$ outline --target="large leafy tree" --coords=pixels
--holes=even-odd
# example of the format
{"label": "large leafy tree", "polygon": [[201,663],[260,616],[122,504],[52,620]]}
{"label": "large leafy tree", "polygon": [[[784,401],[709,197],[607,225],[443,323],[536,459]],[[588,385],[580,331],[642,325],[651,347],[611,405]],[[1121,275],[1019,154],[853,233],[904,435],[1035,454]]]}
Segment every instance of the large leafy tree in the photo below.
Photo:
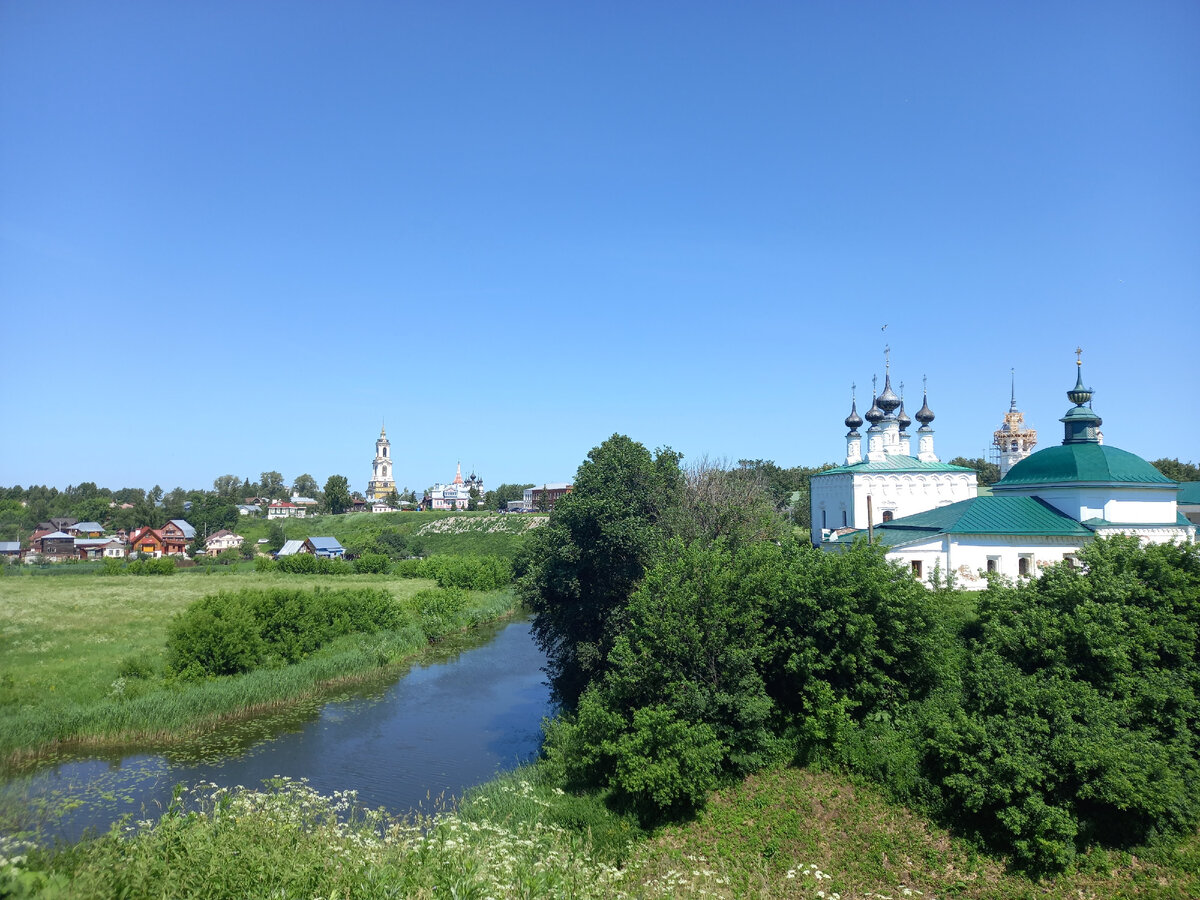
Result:
{"label": "large leafy tree", "polygon": [[988,461],[981,457],[977,458],[967,458],[959,456],[950,460],[948,464],[975,469],[978,481],[982,485],[991,485],[1000,480],[1000,469],[998,465]]}
{"label": "large leafy tree", "polygon": [[324,501],[327,509],[334,514],[341,514],[352,504],[347,477],[339,475],[331,475],[327,480],[324,489]]}
{"label": "large leafy tree", "polygon": [[1163,458],[1151,462],[1164,476],[1180,482],[1189,482],[1200,481],[1200,465],[1189,462],[1182,462],[1177,458]]}
{"label": "large leafy tree", "polygon": [[288,495],[282,474],[276,471],[261,472],[259,488],[261,495],[273,499],[283,499]]}
{"label": "large leafy tree", "polygon": [[621,610],[646,569],[665,544],[670,510],[678,505],[682,486],[678,454],[666,448],[654,454],[627,436],[616,434],[591,451],[576,473],[573,491],[558,501],[549,523],[531,538],[516,565],[520,594],[537,614],[532,630],[548,658],[547,669],[556,698],[572,707],[588,683],[604,672],[617,630],[611,619]]}
{"label": "large leafy tree", "polygon": [[312,498],[315,496],[319,489],[318,483],[312,475],[306,473],[301,475],[296,478],[292,488],[293,493],[298,496]]}
{"label": "large leafy tree", "polygon": [[487,508],[501,510],[507,509],[508,502],[524,499],[524,489],[534,487],[533,483],[519,484],[503,483],[493,490],[486,492],[484,499],[484,503]]}

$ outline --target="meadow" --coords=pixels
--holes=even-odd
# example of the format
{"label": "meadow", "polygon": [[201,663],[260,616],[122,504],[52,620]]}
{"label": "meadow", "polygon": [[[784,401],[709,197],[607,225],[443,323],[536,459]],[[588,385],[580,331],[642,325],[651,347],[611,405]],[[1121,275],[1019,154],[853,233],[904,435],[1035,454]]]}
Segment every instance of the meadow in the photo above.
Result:
{"label": "meadow", "polygon": [[[7,576],[0,579],[0,764],[8,768],[48,750],[70,746],[121,746],[140,743],[159,744],[197,733],[229,717],[249,714],[293,701],[326,685],[402,661],[429,645],[428,620],[409,608],[415,596],[435,586],[432,581],[376,575],[351,575],[337,578],[337,588],[385,588],[410,614],[402,628],[370,635],[346,635],[296,664],[233,677],[196,680],[172,678],[166,666],[166,637],[173,619],[197,599],[223,591],[280,587],[329,587],[329,578],[198,567],[177,572],[173,577],[125,577],[66,572],[55,577]],[[469,594],[464,608],[436,627],[441,631],[463,628],[508,614],[516,605],[510,591]]]}

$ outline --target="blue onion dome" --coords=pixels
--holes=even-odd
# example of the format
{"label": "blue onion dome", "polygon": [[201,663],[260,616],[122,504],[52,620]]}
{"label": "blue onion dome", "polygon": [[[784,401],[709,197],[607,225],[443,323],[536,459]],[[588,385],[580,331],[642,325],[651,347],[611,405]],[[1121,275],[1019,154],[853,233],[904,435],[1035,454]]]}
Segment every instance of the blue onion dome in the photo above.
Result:
{"label": "blue onion dome", "polygon": [[928,405],[927,398],[927,390],[923,394],[923,404],[914,417],[920,422],[923,427],[928,427],[931,422],[935,419],[935,415]]}
{"label": "blue onion dome", "polygon": [[879,396],[876,401],[877,405],[889,416],[893,414],[902,402],[899,396],[892,390],[890,382],[890,372],[885,374],[885,385],[884,390]]}
{"label": "blue onion dome", "polygon": [[904,409],[903,398],[901,398],[901,404],[898,412],[897,419],[901,433],[907,431],[909,427],[912,423],[912,419],[908,416]]}
{"label": "blue onion dome", "polygon": [[848,429],[852,432],[856,431],[863,424],[864,420],[856,411],[856,401],[852,398],[852,408],[851,413],[845,418],[844,422]]}

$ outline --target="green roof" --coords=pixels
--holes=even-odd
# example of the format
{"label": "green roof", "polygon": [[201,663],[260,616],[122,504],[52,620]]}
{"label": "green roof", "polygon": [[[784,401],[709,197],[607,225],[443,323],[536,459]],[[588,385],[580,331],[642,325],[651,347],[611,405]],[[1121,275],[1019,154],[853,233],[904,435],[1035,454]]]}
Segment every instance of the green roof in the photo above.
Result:
{"label": "green roof", "polygon": [[1140,484],[1166,486],[1176,484],[1150,464],[1136,455],[1118,448],[1094,443],[1072,443],[1047,448],[1034,453],[1014,466],[1001,481],[992,487],[995,491],[1032,485],[1058,483],[1105,483]]}
{"label": "green roof", "polygon": [[[947,534],[1024,535],[1037,536],[1091,536],[1091,530],[1039,498],[1023,497],[985,496],[962,501],[878,525],[874,529],[876,541],[888,545],[897,545]],[[865,533],[860,530],[853,535]]]}
{"label": "green roof", "polygon": [[1196,482],[1186,482],[1180,483],[1179,493],[1177,497],[1177,502],[1187,504],[1200,504],[1200,481]]}
{"label": "green roof", "polygon": [[939,462],[924,461],[907,455],[890,455],[881,461],[865,461],[849,465],[845,465],[814,474],[813,478],[826,475],[886,472],[927,472],[931,471],[954,472],[973,472],[974,470],[968,467],[957,466]]}
{"label": "green roof", "polygon": [[1193,525],[1183,513],[1177,513],[1176,520],[1172,522],[1148,523],[1130,523],[1120,522],[1114,523],[1102,518],[1096,517],[1086,520],[1083,524],[1093,529],[1105,527],[1113,527],[1127,530],[1148,529],[1168,527],[1179,525]]}

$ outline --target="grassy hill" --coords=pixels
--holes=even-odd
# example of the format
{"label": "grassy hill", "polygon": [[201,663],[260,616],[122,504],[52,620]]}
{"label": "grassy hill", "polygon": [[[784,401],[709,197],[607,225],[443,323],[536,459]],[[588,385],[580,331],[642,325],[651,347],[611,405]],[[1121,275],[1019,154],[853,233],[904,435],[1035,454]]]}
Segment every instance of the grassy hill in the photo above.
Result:
{"label": "grassy hill", "polygon": [[[392,532],[403,537],[416,554],[493,555],[511,558],[520,547],[526,534],[548,520],[547,516],[498,514],[490,512],[404,512],[377,514],[364,512],[280,520],[288,539],[301,539],[312,536],[333,536],[352,552],[371,547],[383,533]],[[267,537],[273,521],[244,518],[238,525],[236,532],[251,540]]]}

